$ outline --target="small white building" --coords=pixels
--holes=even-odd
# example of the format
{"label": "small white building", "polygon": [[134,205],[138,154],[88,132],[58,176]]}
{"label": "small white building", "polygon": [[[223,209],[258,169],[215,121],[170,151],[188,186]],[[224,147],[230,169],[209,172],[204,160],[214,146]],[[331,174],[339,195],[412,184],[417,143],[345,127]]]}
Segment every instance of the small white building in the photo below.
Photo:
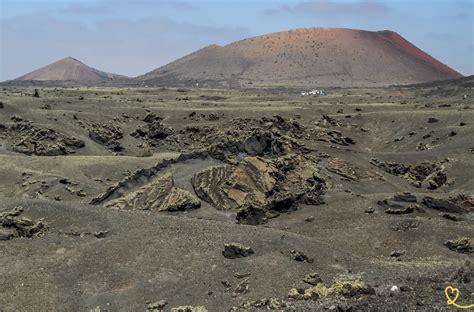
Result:
{"label": "small white building", "polygon": [[307,91],[303,91],[301,92],[301,96],[310,96],[308,95],[317,96],[322,96],[326,95],[326,92],[324,90],[320,90],[314,89],[315,90]]}

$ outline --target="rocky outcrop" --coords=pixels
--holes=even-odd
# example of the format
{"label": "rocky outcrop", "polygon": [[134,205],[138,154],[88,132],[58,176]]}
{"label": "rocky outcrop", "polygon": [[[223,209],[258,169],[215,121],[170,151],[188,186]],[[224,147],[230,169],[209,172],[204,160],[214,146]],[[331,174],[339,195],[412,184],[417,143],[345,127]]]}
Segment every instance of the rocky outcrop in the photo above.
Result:
{"label": "rocky outcrop", "polygon": [[159,144],[160,140],[163,140],[169,136],[173,133],[172,129],[164,126],[162,123],[162,118],[154,113],[148,113],[143,120],[146,124],[137,128],[137,129],[130,134],[132,136],[136,138],[141,138],[147,141],[150,146],[154,146]]}
{"label": "rocky outcrop", "polygon": [[458,213],[458,214],[474,212],[474,199],[470,196],[462,194],[457,195],[459,196],[451,197],[446,199],[440,198],[434,198],[429,196],[423,197],[422,203],[429,208],[444,212],[451,213]]}
{"label": "rocky outcrop", "polygon": [[416,187],[422,188],[421,187],[433,190],[439,188],[447,182],[447,177],[443,170],[443,166],[430,162],[423,162],[416,165],[410,165],[401,163],[385,161],[381,161],[375,158],[371,158],[370,163],[393,175],[400,176],[404,178],[411,184]]}
{"label": "rocky outcrop", "polygon": [[16,237],[24,237],[28,238],[36,236],[42,236],[47,229],[47,228],[43,220],[33,220],[29,218],[20,216],[23,212],[23,207],[16,207],[11,210],[4,212],[0,212],[0,240],[8,240],[12,239]]}
{"label": "rocky outcrop", "polygon": [[89,136],[93,141],[106,147],[106,148],[115,152],[119,152],[123,150],[123,148],[119,140],[123,137],[123,133],[121,129],[117,126],[110,123],[98,123],[96,124],[91,124],[89,128]]}
{"label": "rocky outcrop", "polygon": [[68,155],[85,146],[85,142],[77,138],[65,135],[50,128],[35,125],[30,121],[24,120],[20,117],[13,116],[12,119],[15,123],[8,127],[0,128],[0,132],[5,132],[5,136],[11,139],[10,150],[28,155],[49,156]]}
{"label": "rocky outcrop", "polygon": [[272,160],[265,159],[258,157],[246,157],[236,164],[209,168],[194,175],[191,181],[194,189],[198,197],[220,210],[234,210],[241,209],[238,213],[237,218],[238,222],[252,225],[265,223],[268,217],[268,213],[273,216],[277,214],[295,209],[298,203],[315,205],[323,203],[322,196],[325,186],[324,181],[314,176],[317,169],[313,161],[295,155],[291,157],[282,157]]}
{"label": "rocky outcrop", "polygon": [[104,206],[111,208],[134,210],[170,211],[168,212],[181,211],[192,209],[200,208],[200,201],[188,191],[178,188],[174,186],[173,176],[170,173],[156,179],[133,192],[129,193],[123,197],[107,202]]}
{"label": "rocky outcrop", "polygon": [[216,208],[220,210],[230,210],[250,205],[259,206],[265,206],[269,192],[274,188],[276,181],[272,174],[276,173],[276,168],[270,163],[262,159],[255,157],[248,157],[236,166],[232,166],[212,167],[196,174],[192,179],[192,184],[197,195],[202,199],[210,203]]}

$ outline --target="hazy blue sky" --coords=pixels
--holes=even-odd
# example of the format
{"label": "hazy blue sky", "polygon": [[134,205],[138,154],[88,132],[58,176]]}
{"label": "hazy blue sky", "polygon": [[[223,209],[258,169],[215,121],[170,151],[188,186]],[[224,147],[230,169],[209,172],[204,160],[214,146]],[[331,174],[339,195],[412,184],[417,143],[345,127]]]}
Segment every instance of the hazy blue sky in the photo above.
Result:
{"label": "hazy blue sky", "polygon": [[15,78],[42,66],[67,56],[72,56],[91,66],[105,71],[134,76],[147,72],[209,44],[224,45],[236,40],[266,33],[305,27],[340,27],[370,30],[393,30],[436,58],[464,74],[474,74],[474,0],[316,0],[312,1],[284,0],[181,0],[176,1],[144,0],[0,0],[0,81]]}

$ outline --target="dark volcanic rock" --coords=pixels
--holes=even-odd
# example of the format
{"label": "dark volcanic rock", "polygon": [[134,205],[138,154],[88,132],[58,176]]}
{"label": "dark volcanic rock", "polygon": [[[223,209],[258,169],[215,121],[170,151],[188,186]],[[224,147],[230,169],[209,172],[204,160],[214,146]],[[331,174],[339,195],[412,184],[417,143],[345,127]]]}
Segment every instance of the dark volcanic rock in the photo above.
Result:
{"label": "dark volcanic rock", "polygon": [[9,240],[15,237],[23,237],[30,238],[36,236],[42,236],[47,229],[45,223],[41,220],[34,220],[24,217],[19,217],[23,212],[23,207],[16,207],[11,210],[4,212],[0,212],[0,240]]}
{"label": "dark volcanic rock", "polygon": [[398,193],[393,196],[393,200],[395,201],[410,202],[417,202],[417,197],[409,192],[404,192],[402,193]]}
{"label": "dark volcanic rock", "polygon": [[429,196],[423,197],[422,203],[429,208],[444,212],[451,213],[458,213],[460,214],[465,213],[474,212],[474,199],[471,197],[466,195],[460,194],[460,195],[446,199],[441,199],[443,198],[437,199]]}
{"label": "dark volcanic rock", "polygon": [[236,216],[236,220],[241,224],[253,225],[257,225],[267,223],[268,220],[266,214],[265,210],[251,206],[249,206],[238,211],[237,215]]}
{"label": "dark volcanic rock", "polygon": [[294,260],[300,262],[314,263],[314,259],[310,258],[305,254],[302,252],[294,250],[290,250],[290,257]]}
{"label": "dark volcanic rock", "polygon": [[371,158],[370,163],[380,168],[386,172],[395,175],[404,177],[411,184],[416,187],[424,187],[430,189],[435,189],[443,185],[447,182],[447,178],[446,173],[442,172],[443,168],[437,164],[429,162],[423,162],[416,165],[409,165],[401,163],[380,161],[379,159]]}
{"label": "dark volcanic rock", "polygon": [[226,244],[224,245],[224,249],[222,253],[224,257],[231,259],[239,258],[243,257],[247,257],[254,254],[254,252],[252,248],[244,246],[240,244],[236,243],[229,243],[231,244]]}
{"label": "dark volcanic rock", "polygon": [[444,243],[446,247],[447,247],[451,250],[461,253],[470,253],[472,252],[472,248],[470,244],[470,240],[468,238],[464,237],[460,237],[460,238],[449,240]]}
{"label": "dark volcanic rock", "polygon": [[385,208],[385,213],[390,214],[406,214],[413,213],[415,209],[418,209],[418,206],[415,204],[409,204],[407,205],[391,201],[392,200],[385,199],[381,201],[379,201],[376,203],[384,208]]}
{"label": "dark volcanic rock", "polygon": [[318,284],[323,282],[319,275],[316,273],[309,273],[303,278],[303,282],[307,283],[314,286]]}
{"label": "dark volcanic rock", "polygon": [[110,124],[102,123],[104,124],[92,124],[89,128],[89,137],[95,142],[100,144],[115,152],[124,150],[119,141],[123,136],[122,130],[117,126]]}
{"label": "dark volcanic rock", "polygon": [[46,156],[50,156],[67,155],[73,153],[78,149],[83,148],[85,145],[84,141],[74,137],[70,137],[64,134],[57,132],[51,128],[39,127],[28,121],[18,121],[7,129],[8,135],[12,140],[10,148],[13,151],[29,155]]}
{"label": "dark volcanic rock", "polygon": [[162,118],[153,113],[150,113],[145,116],[143,120],[146,124],[137,128],[137,129],[129,134],[136,138],[142,138],[148,141],[150,145],[154,146],[169,136],[173,133],[173,129],[164,126],[161,122]]}

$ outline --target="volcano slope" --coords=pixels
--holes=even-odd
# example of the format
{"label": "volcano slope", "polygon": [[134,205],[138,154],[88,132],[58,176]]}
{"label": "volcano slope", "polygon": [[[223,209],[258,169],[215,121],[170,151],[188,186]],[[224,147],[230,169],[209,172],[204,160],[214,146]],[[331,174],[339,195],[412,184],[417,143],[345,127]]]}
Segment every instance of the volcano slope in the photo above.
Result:
{"label": "volcano slope", "polygon": [[101,82],[106,82],[126,78],[125,76],[104,72],[88,66],[75,58],[67,57],[33,71],[16,79],[15,82],[11,81],[10,83],[17,84],[22,84],[21,81],[26,81],[31,85],[32,82],[72,82],[85,84],[86,83],[92,83],[97,84]]}
{"label": "volcano slope", "polygon": [[225,46],[211,45],[136,78],[135,81],[150,86],[201,86],[243,88],[254,87],[291,87],[310,88],[315,85],[326,87],[364,87],[387,86],[395,84],[409,84],[448,79],[461,78],[461,74],[435,59],[393,31],[370,31],[335,28],[306,28],[268,34],[238,41]]}
{"label": "volcano slope", "polygon": [[191,89],[49,88],[39,89],[40,97],[32,97],[32,88],[3,87],[0,94],[0,287],[0,311],[171,311],[226,311],[261,311],[271,309],[289,311],[364,311],[387,310],[420,311],[450,311],[443,294],[449,284],[461,291],[457,304],[474,303],[472,253],[474,227],[473,200],[473,92],[470,86],[443,93],[435,86],[421,88],[353,89],[329,89],[326,97],[300,97],[295,90],[228,91]]}

